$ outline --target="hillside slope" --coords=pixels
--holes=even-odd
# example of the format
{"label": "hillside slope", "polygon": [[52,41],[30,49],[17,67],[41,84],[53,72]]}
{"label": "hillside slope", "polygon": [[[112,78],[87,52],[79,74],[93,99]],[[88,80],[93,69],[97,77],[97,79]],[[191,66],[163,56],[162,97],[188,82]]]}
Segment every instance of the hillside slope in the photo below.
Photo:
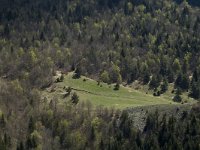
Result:
{"label": "hillside slope", "polygon": [[[94,105],[96,106],[101,105],[105,107],[113,107],[123,109],[129,107],[147,106],[150,105],[171,104],[171,105],[175,104],[179,104],[172,101],[172,98],[166,95],[158,97],[153,96],[150,92],[150,94],[145,94],[147,93],[137,90],[132,89],[134,88],[125,87],[121,85],[119,90],[114,90],[114,86],[113,84],[109,85],[105,83],[100,83],[98,86],[98,82],[89,78],[82,76],[81,78],[77,79],[73,79],[73,72],[71,72],[66,75],[64,75],[64,79],[63,82],[54,83],[51,87],[43,91],[43,97],[45,97],[50,100],[54,98],[60,99],[65,102],[70,100],[70,95],[67,97],[63,97],[66,93],[65,88],[66,90],[68,86],[72,88],[72,92],[70,93],[76,92],[80,98],[81,101],[89,101]],[[193,102],[191,99],[191,103]]]}

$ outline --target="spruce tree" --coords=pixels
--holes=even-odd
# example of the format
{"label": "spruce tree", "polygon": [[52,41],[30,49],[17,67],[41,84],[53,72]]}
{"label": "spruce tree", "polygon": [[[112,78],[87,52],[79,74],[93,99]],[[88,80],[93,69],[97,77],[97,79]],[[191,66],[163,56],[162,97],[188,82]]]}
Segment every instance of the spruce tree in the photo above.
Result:
{"label": "spruce tree", "polygon": [[181,91],[180,88],[177,88],[175,95],[173,99],[175,102],[181,102],[182,100],[181,96],[179,95],[181,95]]}
{"label": "spruce tree", "polygon": [[168,83],[166,79],[167,78],[164,78],[163,83],[161,85],[161,93],[165,93],[168,89]]}

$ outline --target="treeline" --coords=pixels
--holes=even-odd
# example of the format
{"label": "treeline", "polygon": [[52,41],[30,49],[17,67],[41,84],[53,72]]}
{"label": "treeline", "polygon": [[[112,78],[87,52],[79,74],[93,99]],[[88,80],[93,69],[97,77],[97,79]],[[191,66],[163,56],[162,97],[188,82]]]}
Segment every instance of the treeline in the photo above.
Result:
{"label": "treeline", "polygon": [[[193,6],[200,6],[200,2],[195,0],[188,0],[188,3]],[[176,0],[176,2],[180,3],[184,1],[182,0]]]}

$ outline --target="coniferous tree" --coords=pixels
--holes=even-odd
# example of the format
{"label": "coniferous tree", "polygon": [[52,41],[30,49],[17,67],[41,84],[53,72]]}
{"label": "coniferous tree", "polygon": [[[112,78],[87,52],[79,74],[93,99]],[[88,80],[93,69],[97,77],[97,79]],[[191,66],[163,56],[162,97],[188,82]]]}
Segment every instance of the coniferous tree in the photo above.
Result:
{"label": "coniferous tree", "polygon": [[189,79],[186,75],[183,75],[182,82],[181,81],[181,86],[180,87],[184,90],[188,90],[189,88],[189,82],[190,84]]}
{"label": "coniferous tree", "polygon": [[119,82],[118,84],[117,82],[114,87],[114,90],[119,90],[120,86]]}
{"label": "coniferous tree", "polygon": [[168,89],[168,83],[166,78],[164,78],[163,83],[161,85],[161,93],[165,93]]}
{"label": "coniferous tree", "polygon": [[144,74],[143,80],[143,84],[148,84],[150,80],[150,74],[146,71]]}
{"label": "coniferous tree", "polygon": [[71,98],[71,102],[76,105],[79,101],[79,97],[76,92],[74,92]]}
{"label": "coniferous tree", "polygon": [[154,75],[153,74],[151,81],[150,80],[149,86],[151,89],[156,88],[158,87],[160,83],[159,78],[158,76]]}
{"label": "coniferous tree", "polygon": [[175,102],[181,102],[182,100],[181,96],[181,92],[180,88],[177,88],[175,95],[173,99]]}
{"label": "coniferous tree", "polygon": [[196,82],[192,82],[191,87],[190,96],[194,98],[195,99],[199,99],[200,97],[200,83]]}
{"label": "coniferous tree", "polygon": [[35,122],[32,116],[31,116],[29,121],[28,130],[29,128],[29,133],[32,133],[35,129]]}
{"label": "coniferous tree", "polygon": [[79,66],[75,69],[74,73],[73,78],[77,79],[81,77],[81,67]]}
{"label": "coniferous tree", "polygon": [[182,73],[179,73],[176,79],[175,83],[175,87],[177,87],[181,88],[181,84],[182,84],[183,77]]}

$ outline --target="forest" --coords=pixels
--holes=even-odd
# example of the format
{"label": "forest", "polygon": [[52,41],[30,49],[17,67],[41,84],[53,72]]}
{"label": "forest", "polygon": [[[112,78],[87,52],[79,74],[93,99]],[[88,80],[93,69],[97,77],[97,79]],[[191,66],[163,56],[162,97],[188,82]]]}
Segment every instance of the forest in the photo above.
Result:
{"label": "forest", "polygon": [[[158,149],[175,150],[200,150],[200,106],[199,102],[200,98],[200,1],[194,0],[75,0],[0,0],[0,150],[63,150],[67,149],[116,150],[127,150],[131,149],[154,150]],[[153,113],[146,112],[147,117],[144,129],[140,130],[133,126],[134,121],[130,116],[128,111],[104,106],[96,106],[88,101],[81,101],[82,97],[71,92],[72,88],[65,89],[71,97],[70,102],[60,104],[62,100],[58,98],[44,99],[41,93],[55,83],[53,78],[58,70],[62,72],[62,77],[55,82],[62,82],[66,78],[63,74],[74,72],[73,79],[79,79],[82,75],[97,81],[99,85],[103,83],[114,86],[115,91],[120,90],[122,86],[130,85],[136,82],[148,89],[156,99],[164,94],[169,90],[169,86],[173,86],[172,94],[174,95],[172,102],[182,103],[183,95],[195,101],[190,110],[182,112],[178,119],[175,114],[167,115],[161,115],[156,109]]]}

